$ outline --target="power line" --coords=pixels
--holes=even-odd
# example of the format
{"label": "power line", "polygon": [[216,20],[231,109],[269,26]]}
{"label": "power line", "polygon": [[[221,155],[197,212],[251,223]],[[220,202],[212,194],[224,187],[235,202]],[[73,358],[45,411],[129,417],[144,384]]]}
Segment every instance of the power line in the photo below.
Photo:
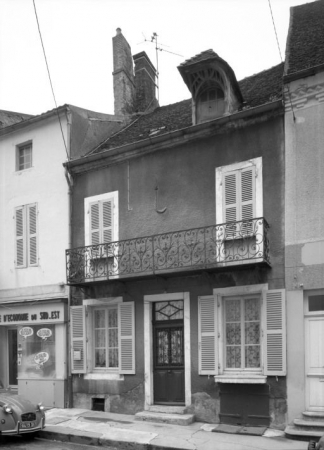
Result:
{"label": "power line", "polygon": [[40,38],[42,47],[48,75],[54,101],[56,107],[56,111],[60,126],[62,136],[66,153],[68,161],[69,157],[66,143],[63,131],[60,117],[58,112],[58,108],[56,100],[53,86],[51,78],[48,64],[44,46],[41,32],[35,3],[35,0],[33,0],[33,4],[37,23]]}
{"label": "power line", "polygon": [[[271,14],[273,26],[274,28],[276,39],[279,53],[281,62],[283,63],[283,61],[279,43],[277,32],[273,15],[271,4],[270,0],[268,0],[268,2]],[[291,97],[289,86],[288,86],[287,90],[290,104],[292,111],[294,123],[296,121],[296,117],[295,116],[292,102]]]}

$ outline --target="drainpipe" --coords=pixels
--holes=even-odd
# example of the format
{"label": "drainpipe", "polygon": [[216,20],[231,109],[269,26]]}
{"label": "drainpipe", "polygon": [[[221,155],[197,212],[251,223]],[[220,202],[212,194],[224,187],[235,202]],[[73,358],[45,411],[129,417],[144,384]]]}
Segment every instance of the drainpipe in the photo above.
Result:
{"label": "drainpipe", "polygon": [[[70,326],[70,311],[72,294],[71,293],[71,287],[67,285],[68,293],[67,323],[67,384],[68,392],[67,407],[72,409],[73,405],[73,392],[71,368],[71,357],[70,334],[71,333]],[[68,249],[70,249],[72,245],[72,201],[73,179],[71,174],[65,166],[65,177],[67,182],[68,188]],[[71,136],[72,118],[72,114],[69,108],[67,108],[67,137],[68,155],[68,159],[71,159]]]}

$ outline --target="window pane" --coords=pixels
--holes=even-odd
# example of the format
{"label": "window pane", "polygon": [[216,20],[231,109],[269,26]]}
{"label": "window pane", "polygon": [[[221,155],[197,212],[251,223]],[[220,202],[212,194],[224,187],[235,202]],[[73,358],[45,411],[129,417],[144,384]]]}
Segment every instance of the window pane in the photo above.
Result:
{"label": "window pane", "polygon": [[95,330],[95,347],[105,348],[105,330]]}
{"label": "window pane", "polygon": [[226,326],[226,345],[240,345],[241,343],[241,324],[239,323],[227,323]]}
{"label": "window pane", "polygon": [[249,323],[245,323],[245,344],[260,344],[260,324],[256,322],[247,322]]}
{"label": "window pane", "polygon": [[109,329],[109,348],[118,347],[118,329]]}
{"label": "window pane", "polygon": [[109,367],[111,368],[118,367],[118,349],[116,348],[114,349],[110,349],[109,352]]}
{"label": "window pane", "polygon": [[104,328],[105,326],[105,310],[95,310],[94,320],[95,322],[95,328]]}
{"label": "window pane", "polygon": [[229,368],[241,368],[241,347],[227,346],[226,351],[226,367]]}
{"label": "window pane", "polygon": [[259,321],[260,319],[260,303],[258,298],[253,298],[251,299],[245,299],[245,321],[255,321],[253,320]]}
{"label": "window pane", "polygon": [[96,349],[95,352],[95,366],[98,367],[106,367],[106,353],[104,349]]}
{"label": "window pane", "polygon": [[118,326],[117,315],[117,309],[112,309],[108,310],[108,326],[111,327],[116,327]]}
{"label": "window pane", "polygon": [[227,300],[225,304],[226,306],[226,312],[225,310],[226,316],[226,322],[236,322],[241,320],[241,303],[240,299],[236,299],[238,300]]}
{"label": "window pane", "polygon": [[256,368],[260,367],[260,348],[259,344],[254,346],[248,346],[246,347],[245,360],[245,367],[248,368]]}
{"label": "window pane", "polygon": [[28,168],[31,167],[32,153],[32,148],[31,144],[27,144],[29,145],[23,146],[18,148],[18,168],[19,170],[23,170]]}
{"label": "window pane", "polygon": [[319,311],[323,311],[324,309],[324,295],[316,295],[312,296],[309,296],[309,300],[308,298],[309,304],[309,312]]}

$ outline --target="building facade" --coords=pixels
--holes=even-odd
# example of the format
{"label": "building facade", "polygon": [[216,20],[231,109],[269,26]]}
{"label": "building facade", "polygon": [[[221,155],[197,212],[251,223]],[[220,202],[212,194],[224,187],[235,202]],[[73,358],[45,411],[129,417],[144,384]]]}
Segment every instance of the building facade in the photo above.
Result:
{"label": "building facade", "polygon": [[285,168],[286,189],[285,202],[285,281],[287,292],[287,338],[288,372],[287,382],[288,392],[288,425],[286,432],[293,437],[313,432],[317,436],[322,436],[324,432],[324,242],[324,182],[323,178],[324,156],[323,146],[324,136],[324,1],[317,1],[292,8],[287,44],[284,83],[286,109],[285,114]]}
{"label": "building facade", "polygon": [[[284,263],[284,128],[281,94],[283,64],[238,82],[231,67],[213,51],[207,51],[183,63],[178,69],[191,94],[191,99],[134,116],[129,125],[86,156],[65,164],[73,180],[72,248],[67,251],[67,281],[71,288],[71,362],[73,377],[73,406],[130,414],[163,410],[171,405],[195,416],[197,420],[213,423],[221,422],[283,427],[286,420],[286,371]],[[121,93],[115,91],[115,107],[118,111]],[[144,54],[147,68],[153,65]],[[114,53],[114,60],[121,60],[122,56]],[[131,67],[128,59],[123,66]]]}
{"label": "building facade", "polygon": [[112,116],[95,113],[72,106],[66,105],[38,116],[21,115],[4,111],[0,114],[3,126],[0,130],[0,248],[1,252],[0,267],[0,378],[3,384],[33,400],[42,401],[45,406],[65,407],[68,403],[68,341],[69,289],[66,283],[64,252],[70,245],[70,213],[71,181],[62,164],[76,154],[81,154],[97,142],[95,137],[99,136],[104,123],[105,137],[109,128],[115,132],[121,125],[122,120]]}

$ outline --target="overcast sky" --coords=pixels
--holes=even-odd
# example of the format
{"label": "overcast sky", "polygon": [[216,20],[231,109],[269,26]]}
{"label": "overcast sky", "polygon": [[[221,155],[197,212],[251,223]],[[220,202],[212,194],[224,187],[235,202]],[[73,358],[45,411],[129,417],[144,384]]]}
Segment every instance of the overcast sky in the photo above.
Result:
{"label": "overcast sky", "polygon": [[[39,22],[58,106],[66,103],[105,113],[114,113],[112,73],[113,69],[112,38],[116,33],[116,28],[120,27],[134,54],[145,50],[156,67],[155,45],[150,42],[153,32],[158,34],[158,42],[164,50],[158,52],[160,95],[160,105],[165,105],[189,98],[190,94],[177,69],[183,61],[207,49],[212,49],[230,64],[238,80],[276,65],[281,62],[268,0],[35,0]],[[40,114],[55,107],[47,73],[32,0],[0,0],[0,109],[33,114]],[[282,56],[284,60],[291,6],[308,3],[304,0],[270,0]]]}

